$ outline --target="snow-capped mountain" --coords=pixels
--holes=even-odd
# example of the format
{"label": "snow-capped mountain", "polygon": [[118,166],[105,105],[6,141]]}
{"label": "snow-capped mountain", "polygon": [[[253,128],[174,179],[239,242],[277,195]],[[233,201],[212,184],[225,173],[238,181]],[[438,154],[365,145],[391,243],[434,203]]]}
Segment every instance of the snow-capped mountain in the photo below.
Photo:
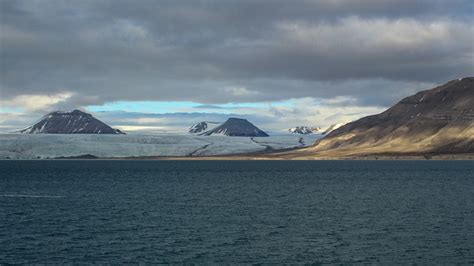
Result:
{"label": "snow-capped mountain", "polygon": [[118,130],[111,127],[99,120],[95,118],[90,114],[77,110],[70,112],[62,112],[58,111],[52,112],[44,116],[40,121],[29,127],[19,131],[16,133],[31,134],[126,134]]}
{"label": "snow-capped mountain", "polygon": [[338,128],[348,123],[349,122],[345,122],[341,123],[333,124],[324,129],[320,127],[297,126],[289,129],[288,128],[288,132],[295,134],[311,134],[313,133],[325,135]]}
{"label": "snow-capped mountain", "polygon": [[204,136],[219,135],[232,136],[255,137],[268,137],[269,135],[255,126],[246,119],[233,118],[229,118],[226,122],[210,130],[200,134]]}
{"label": "snow-capped mountain", "polygon": [[291,127],[288,131],[291,133],[296,134],[305,134],[320,133],[321,129],[320,127],[315,127],[301,126],[297,126],[292,128]]}
{"label": "snow-capped mountain", "polygon": [[214,128],[223,123],[217,122],[202,121],[190,127],[188,132],[193,134],[197,134],[202,133],[206,131]]}

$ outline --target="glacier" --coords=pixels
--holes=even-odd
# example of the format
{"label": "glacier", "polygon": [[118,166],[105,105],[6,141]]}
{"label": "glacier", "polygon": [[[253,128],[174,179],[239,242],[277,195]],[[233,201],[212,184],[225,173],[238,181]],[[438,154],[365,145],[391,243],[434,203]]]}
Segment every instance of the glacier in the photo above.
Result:
{"label": "glacier", "polygon": [[128,135],[70,134],[0,134],[0,159],[46,159],[90,155],[101,158],[153,157],[192,157],[205,156],[228,155],[294,148],[307,146],[312,144],[323,135],[316,134],[302,135],[285,135],[265,137],[251,137],[205,136],[168,134],[148,135]]}

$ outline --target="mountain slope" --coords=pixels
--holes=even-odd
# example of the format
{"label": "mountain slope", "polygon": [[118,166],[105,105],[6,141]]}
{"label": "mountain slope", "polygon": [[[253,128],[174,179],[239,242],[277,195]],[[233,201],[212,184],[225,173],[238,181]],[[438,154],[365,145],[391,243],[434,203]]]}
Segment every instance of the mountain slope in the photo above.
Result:
{"label": "mountain slope", "polygon": [[217,122],[213,122],[203,121],[196,124],[195,124],[189,128],[188,132],[193,134],[197,134],[205,132],[206,130],[214,128],[220,124],[222,123]]}
{"label": "mountain slope", "polygon": [[199,134],[205,136],[218,135],[232,136],[255,137],[266,137],[270,135],[261,130],[245,119],[234,118],[230,118],[221,125],[213,129],[208,131],[201,134]]}
{"label": "mountain slope", "polygon": [[347,124],[331,132],[312,147],[298,152],[309,155],[314,154],[341,156],[372,154],[405,154],[428,153],[438,154],[445,153],[474,153],[474,77],[470,77],[451,81],[443,85],[405,98],[389,109],[379,114],[366,117]]}
{"label": "mountain slope", "polygon": [[328,127],[322,132],[320,133],[324,135],[328,134],[333,131],[339,128],[348,123],[349,122],[345,122],[341,123],[333,124]]}
{"label": "mountain slope", "polygon": [[90,114],[77,110],[70,112],[52,112],[44,116],[40,121],[25,129],[18,131],[18,133],[29,134],[125,134],[118,129],[114,129],[101,121],[95,118]]}

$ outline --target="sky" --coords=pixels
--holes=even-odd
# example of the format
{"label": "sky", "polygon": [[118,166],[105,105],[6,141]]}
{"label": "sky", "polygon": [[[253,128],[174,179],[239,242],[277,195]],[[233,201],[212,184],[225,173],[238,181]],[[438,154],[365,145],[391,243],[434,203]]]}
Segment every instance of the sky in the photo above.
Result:
{"label": "sky", "polygon": [[474,1],[470,0],[241,0],[169,0],[0,0],[0,132],[8,132],[28,126],[50,111],[80,109],[91,113],[108,124],[131,133],[185,132],[192,124],[202,121],[222,122],[231,117],[246,118],[265,131],[280,132],[298,125],[323,127],[381,112],[408,95],[443,84],[450,80],[474,75]]}

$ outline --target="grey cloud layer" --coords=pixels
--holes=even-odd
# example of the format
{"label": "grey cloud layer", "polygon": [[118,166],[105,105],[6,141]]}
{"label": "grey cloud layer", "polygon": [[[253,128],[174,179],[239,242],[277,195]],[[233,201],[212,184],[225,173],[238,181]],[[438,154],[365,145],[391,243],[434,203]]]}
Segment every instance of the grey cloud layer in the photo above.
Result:
{"label": "grey cloud layer", "polygon": [[1,0],[0,87],[1,97],[7,99],[20,95],[51,94],[69,92],[73,94],[68,104],[78,106],[117,100],[185,100],[209,104],[231,102],[272,101],[304,97],[329,98],[339,96],[350,96],[361,104],[386,105],[408,92],[461,76],[473,75],[474,69],[474,51],[473,2],[468,0],[416,1],[337,0],[333,1],[55,1],[35,1]]}

